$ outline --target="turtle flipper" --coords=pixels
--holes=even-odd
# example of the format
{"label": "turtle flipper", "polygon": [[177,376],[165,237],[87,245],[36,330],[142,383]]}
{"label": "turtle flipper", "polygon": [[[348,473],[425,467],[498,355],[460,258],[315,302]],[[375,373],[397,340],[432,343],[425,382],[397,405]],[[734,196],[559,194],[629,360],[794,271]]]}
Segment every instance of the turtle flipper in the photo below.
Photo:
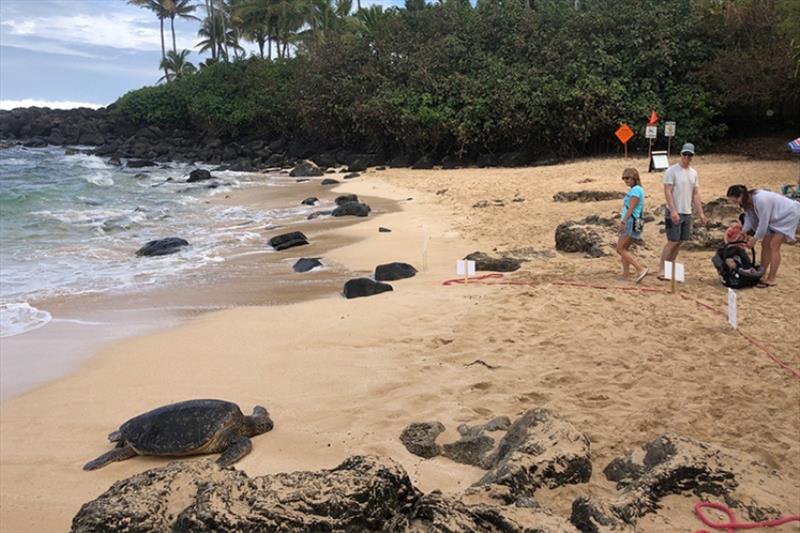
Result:
{"label": "turtle flipper", "polygon": [[252,443],[250,438],[241,436],[231,440],[227,448],[223,452],[217,460],[217,464],[223,467],[229,466],[236,462],[249,453],[252,449]]}
{"label": "turtle flipper", "polygon": [[137,455],[136,451],[132,447],[125,445],[114,449],[85,464],[83,468],[86,471],[99,469],[109,463],[113,462],[122,461],[133,457]]}

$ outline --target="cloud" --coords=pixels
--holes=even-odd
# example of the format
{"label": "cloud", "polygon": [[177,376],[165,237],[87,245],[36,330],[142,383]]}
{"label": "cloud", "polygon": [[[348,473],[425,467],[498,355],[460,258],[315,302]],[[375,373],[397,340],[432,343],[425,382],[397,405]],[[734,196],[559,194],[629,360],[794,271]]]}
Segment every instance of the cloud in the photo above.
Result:
{"label": "cloud", "polygon": [[[5,17],[0,24],[0,31],[8,37],[17,37],[13,40],[14,46],[32,49],[37,40],[55,41],[72,45],[109,47],[118,49],[147,50],[160,50],[161,43],[158,19],[145,13],[117,11],[113,13],[102,13],[98,14],[80,13],[69,15],[41,16],[22,19]],[[190,48],[193,44],[193,37],[186,36],[183,32],[177,31],[178,48]],[[165,23],[165,40],[171,45],[171,38],[168,21]],[[62,47],[62,50],[76,50],[72,47]]]}
{"label": "cloud", "polygon": [[48,107],[52,109],[71,109],[81,107],[85,107],[95,109],[105,106],[107,104],[100,104],[83,102],[69,101],[52,101],[32,99],[23,99],[19,100],[0,100],[0,110],[8,110],[20,107]]}

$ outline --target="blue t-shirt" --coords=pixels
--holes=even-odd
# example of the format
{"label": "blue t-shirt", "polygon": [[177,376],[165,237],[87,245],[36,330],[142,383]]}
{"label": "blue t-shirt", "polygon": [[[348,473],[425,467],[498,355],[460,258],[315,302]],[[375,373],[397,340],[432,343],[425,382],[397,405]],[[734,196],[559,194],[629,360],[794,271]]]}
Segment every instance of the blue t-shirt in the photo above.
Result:
{"label": "blue t-shirt", "polygon": [[643,188],[639,185],[636,185],[631,187],[624,199],[623,208],[620,215],[620,220],[624,219],[625,214],[629,208],[630,202],[632,197],[638,197],[638,202],[631,215],[635,218],[641,218],[643,211],[645,195]]}

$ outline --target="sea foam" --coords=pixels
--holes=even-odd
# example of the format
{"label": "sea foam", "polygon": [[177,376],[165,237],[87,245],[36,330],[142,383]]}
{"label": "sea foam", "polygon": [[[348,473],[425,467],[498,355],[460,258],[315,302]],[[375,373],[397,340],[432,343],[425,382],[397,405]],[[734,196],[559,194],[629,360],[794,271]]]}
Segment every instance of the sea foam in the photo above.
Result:
{"label": "sea foam", "polygon": [[41,327],[51,321],[52,317],[47,311],[41,310],[31,306],[26,302],[16,302],[14,303],[4,303],[0,304],[0,337],[8,337],[24,333]]}

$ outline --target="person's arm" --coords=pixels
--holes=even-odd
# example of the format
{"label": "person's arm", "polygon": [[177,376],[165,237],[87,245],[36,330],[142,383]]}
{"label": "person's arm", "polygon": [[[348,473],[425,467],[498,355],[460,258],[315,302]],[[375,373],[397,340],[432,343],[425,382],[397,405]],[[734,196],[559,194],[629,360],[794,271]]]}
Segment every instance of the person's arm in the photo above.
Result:
{"label": "person's arm", "polygon": [[704,212],[702,202],[699,191],[699,186],[696,185],[693,189],[692,202],[696,211],[699,215],[700,221],[703,225],[707,224],[708,220]]}
{"label": "person's arm", "polygon": [[631,217],[639,202],[639,197],[635,195],[631,197],[628,209],[627,210],[619,224],[620,231],[624,230],[625,225],[630,217]]}
{"label": "person's arm", "polygon": [[667,208],[668,208],[670,213],[670,217],[673,223],[679,223],[680,217],[675,206],[673,195],[673,183],[664,183],[664,189]]}

